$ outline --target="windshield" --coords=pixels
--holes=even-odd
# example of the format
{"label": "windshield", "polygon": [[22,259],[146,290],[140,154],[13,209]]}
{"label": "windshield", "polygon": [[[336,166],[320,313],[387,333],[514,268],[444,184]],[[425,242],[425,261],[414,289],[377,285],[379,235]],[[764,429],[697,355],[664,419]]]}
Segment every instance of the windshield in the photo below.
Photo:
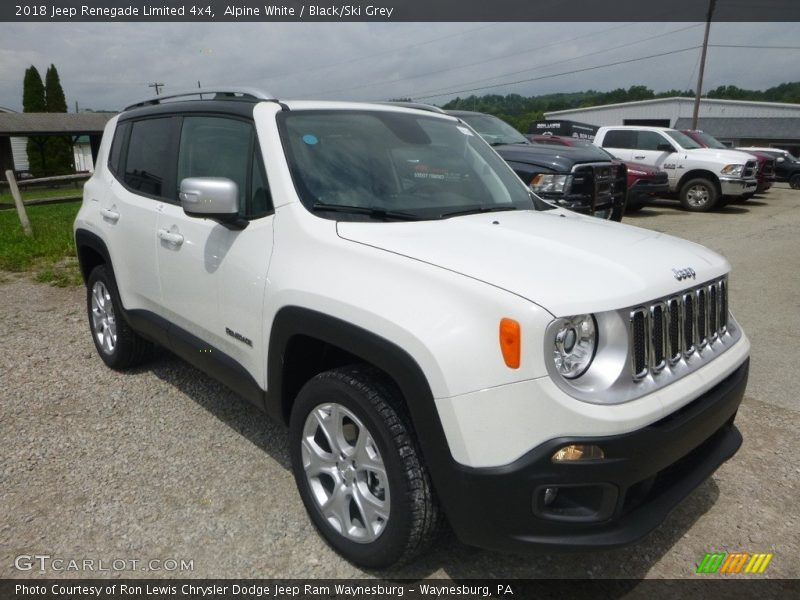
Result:
{"label": "windshield", "polygon": [[510,144],[526,144],[530,143],[525,137],[510,125],[498,118],[490,115],[477,113],[465,115],[463,114],[454,115],[466,122],[476,131],[489,143],[493,145]]}
{"label": "windshield", "polygon": [[695,135],[700,138],[703,142],[708,148],[717,149],[729,149],[724,144],[712,136],[706,133],[702,132],[695,132]]}
{"label": "windshield", "polygon": [[692,139],[686,135],[676,130],[670,130],[668,129],[663,131],[679,144],[682,148],[687,149],[697,149],[702,147]]}
{"label": "windshield", "polygon": [[545,210],[553,207],[531,193],[511,169],[472,131],[452,119],[406,113],[374,111],[309,110],[278,113],[278,122],[282,140],[296,189],[305,207],[322,217],[343,220],[416,220],[444,218],[461,214],[502,210],[531,209]]}

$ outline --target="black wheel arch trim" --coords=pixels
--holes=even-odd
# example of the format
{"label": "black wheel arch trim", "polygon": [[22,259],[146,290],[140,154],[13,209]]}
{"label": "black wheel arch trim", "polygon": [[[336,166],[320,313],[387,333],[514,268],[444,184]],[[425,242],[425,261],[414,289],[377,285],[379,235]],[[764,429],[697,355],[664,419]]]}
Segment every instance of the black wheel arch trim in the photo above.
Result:
{"label": "black wheel arch trim", "polygon": [[77,229],[75,232],[75,241],[78,261],[84,283],[86,285],[91,270],[85,262],[86,256],[82,253],[82,249],[86,248],[98,253],[109,268],[112,278],[113,276],[113,267],[108,249],[104,241],[97,235],[84,229]]}
{"label": "black wheel arch trim", "polygon": [[302,307],[288,306],[279,310],[274,319],[269,342],[267,412],[274,420],[286,423],[286,399],[283,392],[283,372],[285,351],[292,337],[302,335],[333,345],[359,358],[386,373],[398,386],[406,403],[421,452],[430,473],[433,486],[446,515],[456,506],[463,491],[459,485],[461,467],[452,457],[428,381],[419,365],[411,355],[392,342],[370,331],[332,316]]}

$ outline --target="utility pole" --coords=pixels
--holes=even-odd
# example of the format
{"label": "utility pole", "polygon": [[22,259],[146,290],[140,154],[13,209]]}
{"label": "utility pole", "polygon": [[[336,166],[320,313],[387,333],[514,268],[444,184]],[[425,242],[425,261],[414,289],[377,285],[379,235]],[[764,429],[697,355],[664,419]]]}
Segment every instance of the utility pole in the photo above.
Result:
{"label": "utility pole", "polygon": [[710,28],[711,22],[716,0],[709,0],[709,7],[707,15],[706,24],[699,71],[697,87],[692,120],[692,129],[696,130],[698,125],[698,121],[700,102],[702,91],[704,73],[707,51]]}
{"label": "utility pole", "polygon": [[156,95],[160,95],[160,88],[165,86],[165,84],[163,83],[151,83],[147,86],[155,89]]}

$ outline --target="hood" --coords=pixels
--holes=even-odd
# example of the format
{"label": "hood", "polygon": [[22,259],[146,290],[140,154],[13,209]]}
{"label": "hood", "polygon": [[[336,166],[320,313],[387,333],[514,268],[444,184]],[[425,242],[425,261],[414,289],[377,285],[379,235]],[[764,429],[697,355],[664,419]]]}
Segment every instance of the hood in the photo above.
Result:
{"label": "hood", "polygon": [[[341,238],[411,258],[479,280],[525,298],[543,307],[557,317],[623,308],[675,293],[728,272],[730,266],[725,259],[702,246],[657,232],[584,216],[561,210],[540,211],[524,210],[464,216],[432,221],[392,223],[337,222],[337,232]],[[697,280],[677,281],[671,270],[689,268],[695,269]]]}
{"label": "hood", "polygon": [[726,164],[745,164],[749,161],[756,161],[755,157],[746,152],[734,150],[725,150],[706,148],[698,148],[684,151],[690,157],[695,155],[699,158],[707,159],[711,157]]}
{"label": "hood", "polygon": [[574,164],[594,162],[612,162],[612,158],[593,146],[561,146],[538,144],[512,144],[498,146],[494,148],[504,160],[518,163],[545,166],[555,171],[570,171]]}

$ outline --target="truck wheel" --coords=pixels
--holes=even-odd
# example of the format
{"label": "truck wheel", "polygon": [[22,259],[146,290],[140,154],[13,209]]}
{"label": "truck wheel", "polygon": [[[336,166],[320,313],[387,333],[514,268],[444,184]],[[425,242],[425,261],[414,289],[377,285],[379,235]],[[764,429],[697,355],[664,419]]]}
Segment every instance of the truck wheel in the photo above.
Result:
{"label": "truck wheel", "polygon": [[682,206],[688,210],[698,212],[703,212],[711,210],[717,204],[718,194],[715,184],[710,180],[703,178],[697,178],[687,181],[680,190],[680,201]]}
{"label": "truck wheel", "polygon": [[153,349],[152,344],[132,330],[122,315],[121,304],[115,283],[103,264],[93,269],[87,281],[87,312],[93,340],[100,356],[107,366],[120,370],[135,366],[143,362]]}
{"label": "truck wheel", "polygon": [[628,201],[625,207],[625,214],[633,213],[637,212],[641,210],[645,207],[646,203],[641,201]]}
{"label": "truck wheel", "polygon": [[298,395],[291,413],[289,436],[292,467],[299,492],[309,516],[321,535],[337,552],[356,565],[367,568],[383,568],[410,560],[429,546],[438,531],[439,512],[427,471],[417,446],[397,388],[384,374],[368,366],[354,365],[321,373],[306,383]]}
{"label": "truck wheel", "polygon": [[789,180],[789,183],[792,189],[800,189],[800,173],[796,173],[791,176]]}

